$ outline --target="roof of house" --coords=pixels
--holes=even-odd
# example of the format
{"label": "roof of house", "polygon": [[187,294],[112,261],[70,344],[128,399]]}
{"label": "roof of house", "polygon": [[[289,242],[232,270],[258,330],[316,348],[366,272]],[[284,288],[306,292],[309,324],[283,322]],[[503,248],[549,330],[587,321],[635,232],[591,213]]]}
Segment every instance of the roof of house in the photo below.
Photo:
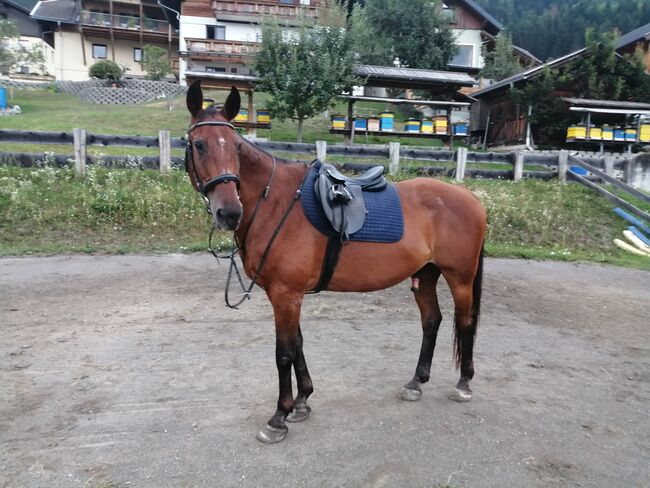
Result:
{"label": "roof of house", "polygon": [[41,20],[55,21],[65,23],[76,23],[79,15],[79,3],[74,0],[40,0],[34,7],[31,12],[31,16],[36,19]]}
{"label": "roof of house", "polygon": [[650,22],[618,38],[615,45],[616,49],[620,49],[641,40],[645,40],[650,38]]}
{"label": "roof of house", "polygon": [[473,0],[456,0],[458,4],[463,6],[485,20],[492,28],[493,34],[495,34],[502,30],[504,26]]}
{"label": "roof of house", "polygon": [[[574,59],[583,55],[587,52],[587,48],[583,48],[566,55],[508,78],[502,80],[472,94],[472,97],[480,97],[484,95],[495,91],[507,86],[509,86],[537,75],[547,67],[556,68],[563,66]],[[615,49],[618,50],[628,45],[643,39],[650,39],[650,24],[645,25],[626,34],[616,39],[615,45]]]}
{"label": "roof of house", "polygon": [[381,79],[388,80],[420,83],[445,84],[468,86],[472,86],[476,84],[476,80],[465,73],[445,71],[440,71],[384,66],[362,65],[356,65],[353,69],[353,73],[358,76],[365,76],[376,80]]}
{"label": "roof of house", "polygon": [[38,1],[39,0],[4,0],[9,4],[28,13],[32,10]]}
{"label": "roof of house", "polygon": [[472,97],[477,98],[489,93],[514,84],[532,77],[542,72],[547,67],[551,68],[556,67],[560,67],[566,64],[576,58],[583,55],[587,51],[586,47],[578,50],[539,66],[527,70],[500,81],[476,92],[472,93]]}

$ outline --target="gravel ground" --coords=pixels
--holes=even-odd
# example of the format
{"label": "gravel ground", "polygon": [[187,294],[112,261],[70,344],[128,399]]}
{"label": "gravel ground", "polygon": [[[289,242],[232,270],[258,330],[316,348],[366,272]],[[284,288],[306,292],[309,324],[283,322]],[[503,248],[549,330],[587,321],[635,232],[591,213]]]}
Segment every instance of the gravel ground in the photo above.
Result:
{"label": "gravel ground", "polygon": [[222,297],[226,267],[205,254],[154,256],[69,256],[0,259],[0,486],[5,487],[358,487],[650,487],[650,319],[650,272],[606,266],[496,259],[487,259],[482,318],[475,355],[474,401],[464,405],[447,400],[458,376],[452,365],[451,301],[444,283],[440,285],[443,320],[429,383],[420,402],[408,403],[398,400],[400,388],[413,374],[420,345],[419,317],[407,283],[374,294],[323,294],[306,297],[302,322],[306,356],[315,387],[309,421],[290,425],[289,437],[280,445],[259,444],[254,435],[274,411],[277,389],[271,308],[260,290],[239,312],[225,308]]}

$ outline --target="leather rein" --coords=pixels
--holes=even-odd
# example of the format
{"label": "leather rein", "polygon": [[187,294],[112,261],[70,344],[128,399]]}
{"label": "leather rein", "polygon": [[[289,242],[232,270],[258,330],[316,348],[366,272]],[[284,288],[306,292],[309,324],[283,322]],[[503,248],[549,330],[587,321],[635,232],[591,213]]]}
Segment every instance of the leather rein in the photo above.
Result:
{"label": "leather rein", "polygon": [[[252,290],[256,284],[267,257],[274,242],[295,204],[300,198],[304,181],[303,180],[294,195],[289,206],[281,218],[264,251],[249,287],[244,286],[243,278],[236,261],[235,257],[244,246],[252,225],[264,200],[268,197],[275,174],[277,165],[275,157],[272,155],[272,171],[268,181],[254,208],[244,234],[241,245],[235,235],[231,253],[220,257],[217,252],[212,246],[212,239],[215,229],[214,224],[211,229],[208,241],[208,250],[219,262],[220,258],[229,259],[230,263],[225,290],[225,303],[230,308],[236,309],[246,300],[250,300]],[[202,194],[208,215],[213,215],[208,202],[207,193],[219,184],[234,181],[239,195],[240,183],[240,176],[230,173],[224,173],[208,180],[204,184],[199,178],[194,165],[192,146],[190,135],[193,129],[203,126],[226,126],[236,131],[235,127],[228,122],[218,121],[205,121],[191,125],[187,132],[187,141],[185,157],[185,164],[186,170],[192,177],[195,183],[195,190]],[[242,291],[242,296],[238,302],[234,304],[230,303],[229,292],[233,271],[236,275]]]}

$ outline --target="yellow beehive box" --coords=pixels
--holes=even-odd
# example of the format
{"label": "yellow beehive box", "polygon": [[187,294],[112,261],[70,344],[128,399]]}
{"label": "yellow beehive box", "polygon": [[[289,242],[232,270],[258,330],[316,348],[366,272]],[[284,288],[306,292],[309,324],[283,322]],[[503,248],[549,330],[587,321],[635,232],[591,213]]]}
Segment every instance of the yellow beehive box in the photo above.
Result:
{"label": "yellow beehive box", "polygon": [[645,123],[640,125],[639,137],[639,141],[645,143],[650,142],[650,124]]}
{"label": "yellow beehive box", "polygon": [[593,140],[602,140],[602,128],[596,127],[591,127],[589,131],[589,138]]}

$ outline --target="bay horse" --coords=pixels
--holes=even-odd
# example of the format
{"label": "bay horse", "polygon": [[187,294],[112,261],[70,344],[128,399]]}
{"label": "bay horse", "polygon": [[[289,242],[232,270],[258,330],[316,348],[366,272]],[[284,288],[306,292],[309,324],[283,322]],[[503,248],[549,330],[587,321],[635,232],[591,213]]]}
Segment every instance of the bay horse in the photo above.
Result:
{"label": "bay horse", "polygon": [[[186,154],[186,168],[193,187],[202,193],[216,228],[234,232],[246,274],[265,291],[274,311],[276,339],[276,362],[279,378],[279,396],[275,413],[258,434],[258,440],[267,443],[279,442],[289,434],[286,423],[306,420],[312,412],[306,401],[314,390],[303,351],[303,338],[300,326],[301,305],[305,294],[314,288],[319,280],[328,239],[308,222],[299,203],[302,185],[309,167],[303,163],[292,162],[273,157],[239,135],[230,123],[239,112],[241,101],[239,93],[234,86],[222,108],[213,106],[203,109],[203,95],[199,80],[188,89],[186,100],[191,117]],[[486,230],[486,212],[476,197],[466,189],[429,178],[417,178],[396,183],[403,214],[404,235],[397,243],[350,242],[342,248],[337,265],[326,290],[341,292],[368,292],[388,288],[412,277],[415,300],[420,310],[423,338],[414,376],[402,389],[400,398],[410,401],[419,400],[422,393],[420,385],[428,381],[438,329],[442,319],[436,292],[437,281],[442,273],[450,289],[455,306],[455,366],[460,368],[460,378],[450,399],[469,402],[472,395],[469,385],[474,373],[472,354],[480,309],[484,235]],[[294,400],[292,389],[292,365],[295,372],[298,392]]]}

